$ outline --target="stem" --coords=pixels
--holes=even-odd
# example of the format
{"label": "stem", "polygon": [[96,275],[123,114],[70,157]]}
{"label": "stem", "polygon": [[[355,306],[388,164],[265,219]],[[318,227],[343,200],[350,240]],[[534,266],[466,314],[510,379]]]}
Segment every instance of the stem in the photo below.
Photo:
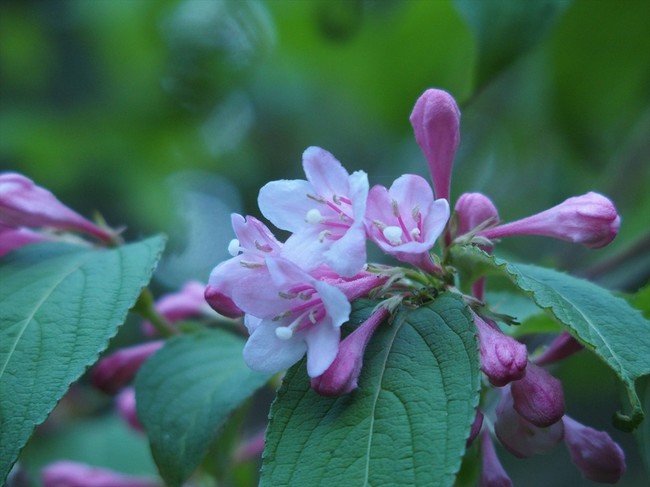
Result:
{"label": "stem", "polygon": [[145,286],[132,309],[132,310],[151,323],[162,337],[169,337],[178,333],[167,320],[155,309],[153,296],[149,288]]}

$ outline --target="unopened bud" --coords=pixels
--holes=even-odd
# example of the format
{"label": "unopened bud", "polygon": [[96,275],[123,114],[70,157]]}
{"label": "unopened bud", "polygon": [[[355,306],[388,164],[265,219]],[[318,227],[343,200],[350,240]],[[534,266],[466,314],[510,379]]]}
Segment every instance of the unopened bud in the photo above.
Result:
{"label": "unopened bud", "polygon": [[582,344],[575,339],[570,333],[564,331],[557,336],[546,350],[539,355],[534,361],[538,366],[541,366],[556,362],[570,356],[584,348]]}
{"label": "unopened bud", "polygon": [[514,409],[526,420],[539,427],[547,427],[559,421],[564,414],[564,399],[561,382],[542,368],[529,362],[524,378],[511,383],[511,390],[514,402]]}
{"label": "unopened bud", "polygon": [[50,238],[45,234],[33,231],[27,228],[16,228],[4,226],[0,222],[0,257],[14,250],[30,244],[50,240]]}
{"label": "unopened bud", "polygon": [[[166,319],[169,323],[173,323],[196,316],[200,316],[207,311],[212,312],[209,307],[204,295],[206,286],[198,281],[189,281],[177,292],[166,294],[156,301],[155,306],[156,311]],[[156,335],[156,331],[152,324],[146,321],[142,325],[144,334],[148,336]]]}
{"label": "unopened bud", "polygon": [[145,477],[125,475],[108,469],[95,467],[86,464],[69,461],[59,461],[48,465],[41,471],[41,477],[44,487],[162,487],[162,482],[151,479]]}
{"label": "unopened bud", "polygon": [[484,226],[498,223],[499,218],[498,211],[490,199],[486,196],[480,193],[465,193],[460,196],[455,205],[454,211],[457,216],[458,226],[456,232],[457,236],[463,235],[480,226]]}
{"label": "unopened bud", "polygon": [[116,408],[120,415],[127,423],[130,426],[135,430],[140,432],[144,431],[143,427],[138,418],[136,408],[136,404],[135,389],[132,387],[127,387],[120,392],[116,398]]}
{"label": "unopened bud", "polygon": [[505,471],[497,456],[489,431],[486,428],[481,435],[481,450],[482,466],[480,480],[480,487],[512,487],[513,483]]}
{"label": "unopened bud", "polygon": [[490,239],[518,235],[538,235],[556,238],[582,244],[590,248],[598,248],[609,244],[617,235],[620,224],[620,218],[612,202],[604,196],[594,192],[590,192],[583,195],[569,198],[558,205],[535,215],[516,221],[485,230],[479,234]]}
{"label": "unopened bud", "polygon": [[92,370],[91,378],[93,383],[96,387],[109,394],[114,394],[128,384],[135,376],[140,367],[146,359],[163,346],[164,341],[160,340],[120,349],[99,361]]}

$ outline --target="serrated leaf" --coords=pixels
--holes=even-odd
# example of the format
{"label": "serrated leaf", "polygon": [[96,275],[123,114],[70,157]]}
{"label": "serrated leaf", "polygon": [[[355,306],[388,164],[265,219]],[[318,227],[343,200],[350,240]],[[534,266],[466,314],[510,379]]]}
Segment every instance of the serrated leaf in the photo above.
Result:
{"label": "serrated leaf", "polygon": [[476,37],[479,55],[477,71],[477,86],[481,86],[540,41],[551,29],[570,2],[569,0],[537,0],[533,2],[523,2],[519,0],[454,0],[455,7],[466,21]]}
{"label": "serrated leaf", "polygon": [[234,409],[268,381],[269,376],[252,371],[245,365],[242,355],[244,340],[224,330],[206,330],[172,338],[141,367],[135,382],[138,416],[148,434],[154,459],[165,482],[171,486],[178,486],[191,475],[203,458],[217,435],[222,423]]}
{"label": "serrated leaf", "polygon": [[0,480],[4,479],[36,426],[43,422],[71,384],[80,377],[87,367],[93,364],[115,334],[143,288],[149,281],[164,246],[163,237],[155,237],[144,241],[111,249],[93,249],[61,244],[44,244],[29,246],[11,253],[0,262],[0,432]]}
{"label": "serrated leaf", "polygon": [[371,340],[366,353],[358,389],[351,394],[335,398],[320,396],[313,391],[303,362],[289,370],[272,408],[263,461],[261,484],[266,486],[287,485],[332,486],[403,485],[452,486],[459,468],[479,397],[479,361],[474,325],[466,306],[456,295],[444,294],[425,307],[405,311],[390,324],[382,324]]}
{"label": "serrated leaf", "polygon": [[643,420],[644,414],[635,387],[635,380],[650,373],[650,321],[646,320],[639,311],[633,308],[624,300],[595,284],[554,270],[525,264],[513,264],[471,248],[455,249],[452,254],[454,262],[462,266],[468,265],[462,261],[480,261],[481,265],[472,263],[473,268],[481,267],[491,274],[497,273],[509,278],[516,286],[532,298],[539,307],[550,312],[555,319],[569,328],[573,335],[605,362],[617,375],[626,387],[632,410],[628,416],[618,412],[615,421],[616,426],[625,430],[632,430]]}

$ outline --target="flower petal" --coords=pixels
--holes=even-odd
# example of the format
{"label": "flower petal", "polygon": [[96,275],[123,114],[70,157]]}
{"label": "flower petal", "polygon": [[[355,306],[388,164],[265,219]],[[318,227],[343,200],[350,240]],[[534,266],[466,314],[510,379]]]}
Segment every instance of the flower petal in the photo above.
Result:
{"label": "flower petal", "polygon": [[340,327],[327,326],[325,322],[314,327],[305,335],[305,339],[307,346],[307,372],[310,377],[317,377],[323,374],[332,363],[336,357],[338,351],[340,339]]}
{"label": "flower petal", "polygon": [[308,147],[303,154],[303,167],[307,178],[313,186],[317,194],[329,199],[332,195],[347,196],[349,191],[348,173],[338,160],[329,152],[318,147]]}
{"label": "flower petal", "polygon": [[258,197],[258,205],[262,214],[278,228],[292,232],[296,232],[308,225],[304,218],[308,211],[318,205],[306,196],[315,192],[314,188],[308,181],[300,180],[279,180],[270,182],[261,188]]}
{"label": "flower petal", "polygon": [[260,372],[273,373],[279,372],[288,368],[301,359],[308,347],[298,332],[293,338],[288,340],[282,340],[276,336],[275,331],[278,325],[270,320],[262,320],[255,329],[245,345],[243,352],[244,359],[247,365],[252,369]]}

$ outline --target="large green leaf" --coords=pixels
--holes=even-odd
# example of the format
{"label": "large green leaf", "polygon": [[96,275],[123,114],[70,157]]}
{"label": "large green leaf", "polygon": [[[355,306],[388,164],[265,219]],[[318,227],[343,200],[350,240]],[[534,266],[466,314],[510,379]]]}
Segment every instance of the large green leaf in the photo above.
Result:
{"label": "large green leaf", "polygon": [[454,0],[454,4],[471,28],[476,38],[479,55],[477,73],[477,86],[481,86],[540,41],[552,28],[563,11],[570,2],[569,0],[536,0],[532,2],[517,0]]}
{"label": "large green leaf", "polygon": [[4,479],[36,425],[42,423],[71,384],[97,359],[126,317],[127,313],[150,278],[164,246],[163,238],[155,237],[145,241],[108,250],[58,244],[45,244],[30,246],[10,254],[0,262],[0,446],[0,480]]}
{"label": "large green leaf", "polygon": [[169,486],[178,486],[191,475],[208,451],[222,424],[229,414],[255,391],[268,381],[269,376],[252,371],[243,363],[242,352],[244,343],[242,339],[222,330],[204,330],[173,338],[142,366],[135,381],[138,415],[149,437],[153,456],[162,476]]}
{"label": "large green leaf", "polygon": [[595,284],[554,270],[525,264],[513,264],[470,248],[454,250],[454,263],[466,268],[481,269],[489,273],[498,273],[507,277],[520,289],[530,296],[539,307],[550,312],[555,319],[569,328],[573,335],[601,358],[617,375],[625,385],[632,408],[630,415],[617,414],[615,421],[618,427],[625,430],[632,430],[642,421],[644,416],[640,401],[635,389],[635,380],[650,373],[650,322],[624,300]]}
{"label": "large green leaf", "polygon": [[429,305],[401,312],[391,324],[382,324],[368,345],[358,389],[351,394],[335,398],[320,396],[312,390],[302,362],[290,369],[272,407],[262,467],[262,486],[284,485],[327,486],[403,485],[452,486],[458,472],[479,397],[479,365],[477,345],[472,318],[463,302],[456,295],[443,294]]}

